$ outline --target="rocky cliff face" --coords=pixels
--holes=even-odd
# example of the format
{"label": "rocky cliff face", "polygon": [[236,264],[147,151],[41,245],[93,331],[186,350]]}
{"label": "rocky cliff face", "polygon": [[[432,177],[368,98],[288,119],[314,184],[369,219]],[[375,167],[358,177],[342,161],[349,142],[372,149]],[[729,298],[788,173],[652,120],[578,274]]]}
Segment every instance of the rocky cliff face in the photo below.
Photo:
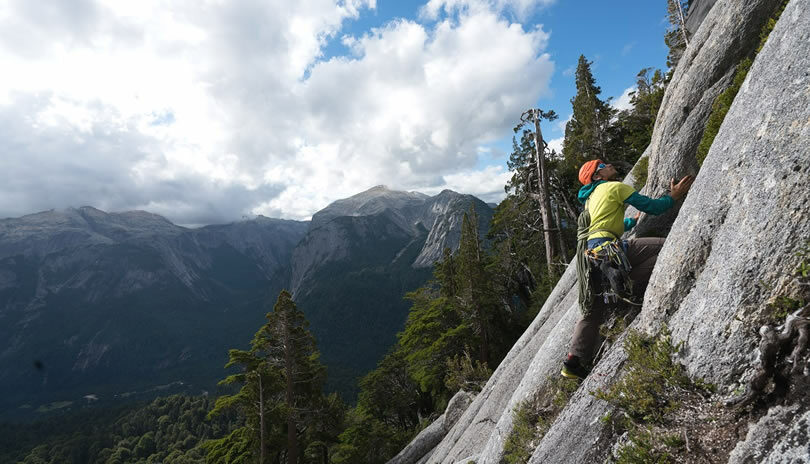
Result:
{"label": "rocky cliff face", "polygon": [[[647,221],[646,231],[670,231],[645,296],[643,307],[629,328],[653,336],[666,325],[674,343],[682,343],[676,359],[692,378],[701,378],[717,386],[712,405],[741,393],[760,365],[758,324],[769,314],[768,303],[781,296],[797,296],[794,271],[804,258],[797,255],[810,237],[810,194],[804,186],[810,167],[810,75],[807,70],[810,53],[810,12],[805,1],[791,0],[756,60],[700,169],[694,155],[713,98],[726,86],[735,64],[756,43],[761,26],[780,2],[767,0],[718,0],[697,31],[666,93],[649,150],[650,166],[647,194],[659,195],[669,178],[697,172],[697,180],[677,215]],[[552,387],[579,314],[575,274],[572,263],[534,321],[452,429],[419,463],[502,463],[505,444],[514,427],[514,408],[538,392]],[[716,455],[729,462],[810,462],[806,368],[780,382],[786,390],[729,419],[735,430],[724,453],[714,454],[721,443],[705,443],[705,437],[692,435],[689,462],[715,462]],[[530,463],[564,463],[605,462],[626,438],[602,418],[617,412],[612,405],[595,397],[592,392],[609,389],[627,374],[628,356],[623,347],[627,331],[608,349],[541,438],[532,443]]]}
{"label": "rocky cliff face", "polygon": [[[301,293],[303,284],[322,267],[332,262],[351,259],[371,247],[363,242],[367,240],[391,239],[401,244],[393,258],[401,257],[404,250],[419,242],[419,251],[417,257],[411,257],[407,264],[415,268],[429,268],[441,257],[444,248],[457,249],[460,239],[462,218],[472,204],[479,217],[479,229],[483,237],[488,228],[493,212],[491,207],[473,196],[446,190],[432,197],[420,193],[393,191],[384,186],[378,186],[348,198],[336,201],[314,215],[307,235],[294,251],[291,285],[294,296]],[[374,218],[374,226],[369,223],[369,218]]]}

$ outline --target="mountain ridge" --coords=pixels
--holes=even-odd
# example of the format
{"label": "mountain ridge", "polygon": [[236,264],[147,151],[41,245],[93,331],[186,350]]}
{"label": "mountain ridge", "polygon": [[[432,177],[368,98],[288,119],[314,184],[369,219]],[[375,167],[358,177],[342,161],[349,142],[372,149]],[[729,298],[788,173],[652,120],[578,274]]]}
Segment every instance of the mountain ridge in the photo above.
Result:
{"label": "mountain ridge", "polygon": [[[300,295],[301,305],[314,320],[313,330],[324,352],[332,351],[361,361],[345,363],[336,356],[325,355],[340,384],[331,387],[351,396],[355,378],[373,367],[403,324],[408,305],[401,296],[426,282],[432,263],[414,267],[429,232],[419,218],[434,218],[438,213],[419,209],[437,204],[432,198],[446,199],[448,194],[433,196],[375,188],[361,193],[362,201],[338,202],[342,215],[334,214],[319,227],[311,227],[311,222],[258,217],[229,223],[190,228],[174,224],[164,217],[145,211],[106,212],[90,206],[38,212],[16,218],[0,219],[0,338],[7,342],[0,346],[0,392],[9,398],[0,405],[0,416],[15,404],[63,400],[65,396],[80,397],[89,392],[104,396],[183,380],[186,384],[208,389],[222,376],[228,348],[245,346],[280,289],[291,288],[295,253],[306,255],[307,244],[318,244],[311,250],[327,252],[325,258],[309,263],[301,281],[307,285],[312,296]],[[345,327],[334,330],[329,324],[348,325],[355,315],[364,314],[375,328],[375,335],[363,344],[360,354],[345,336]],[[365,289],[344,307],[327,302],[347,299],[338,286],[329,286],[337,268],[348,280],[346,286]],[[444,206],[444,214],[463,215],[470,202]],[[443,233],[438,243],[453,247],[452,233]],[[47,367],[44,372],[31,367],[33,360]],[[374,295],[393,303],[379,305]],[[452,198],[474,199],[454,192]],[[482,228],[492,213],[481,218]],[[110,384],[103,390],[92,386]]]}

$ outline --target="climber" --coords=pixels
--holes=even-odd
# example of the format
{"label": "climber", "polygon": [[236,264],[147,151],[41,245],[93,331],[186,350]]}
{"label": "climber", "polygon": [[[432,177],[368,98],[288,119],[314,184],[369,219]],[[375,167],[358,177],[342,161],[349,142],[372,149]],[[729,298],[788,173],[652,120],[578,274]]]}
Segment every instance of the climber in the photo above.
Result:
{"label": "climber", "polygon": [[[669,210],[675,203],[686,195],[694,180],[693,176],[686,176],[676,184],[674,178],[670,183],[670,194],[655,199],[639,194],[630,186],[616,181],[617,171],[612,165],[597,159],[586,162],[579,171],[579,180],[583,185],[578,194],[579,201],[585,205],[586,213],[590,213],[590,222],[582,239],[587,238],[587,249],[594,249],[607,242],[618,241],[632,267],[629,276],[633,283],[633,292],[636,297],[641,298],[647,285],[659,252],[664,242],[665,238],[637,238],[624,241],[619,239],[623,232],[634,227],[639,216],[624,219],[625,206],[632,205],[641,212],[657,215]],[[606,315],[608,304],[602,298],[592,297],[597,285],[591,284],[589,298],[580,298],[580,308],[583,314],[575,327],[567,357],[563,363],[561,374],[567,378],[582,379],[588,375],[592,354],[599,337],[599,328]],[[590,273],[591,277],[598,277],[597,273]],[[588,287],[581,282],[580,289]]]}

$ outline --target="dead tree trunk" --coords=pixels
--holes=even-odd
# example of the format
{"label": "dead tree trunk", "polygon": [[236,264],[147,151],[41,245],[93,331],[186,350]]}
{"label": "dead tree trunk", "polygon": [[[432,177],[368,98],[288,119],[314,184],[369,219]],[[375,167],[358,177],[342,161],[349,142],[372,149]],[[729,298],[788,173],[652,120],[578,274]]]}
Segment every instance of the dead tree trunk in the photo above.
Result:
{"label": "dead tree trunk", "polygon": [[534,109],[531,114],[535,127],[534,137],[536,153],[536,166],[538,182],[538,190],[541,215],[543,223],[546,258],[549,275],[554,273],[553,264],[556,256],[554,242],[554,224],[552,218],[549,189],[548,175],[545,164],[545,143],[543,140],[540,125],[538,110]]}
{"label": "dead tree trunk", "polygon": [[559,249],[563,260],[567,259],[567,250],[562,232],[562,229],[560,209],[559,205],[556,205],[554,213],[558,239],[559,241]]}
{"label": "dead tree trunk", "polygon": [[686,27],[684,14],[681,2],[680,0],[675,0],[676,4],[677,4],[678,16],[680,23],[680,27],[684,42],[685,47],[688,47],[688,40],[687,31]]}

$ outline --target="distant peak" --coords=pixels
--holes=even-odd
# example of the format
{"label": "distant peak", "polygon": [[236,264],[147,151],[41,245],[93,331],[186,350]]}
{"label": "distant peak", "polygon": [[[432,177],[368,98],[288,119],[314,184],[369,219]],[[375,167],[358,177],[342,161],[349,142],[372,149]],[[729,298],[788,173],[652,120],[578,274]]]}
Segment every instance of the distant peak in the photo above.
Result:
{"label": "distant peak", "polygon": [[368,190],[369,191],[386,191],[391,190],[385,185],[381,184],[376,186],[375,186]]}
{"label": "distant peak", "polygon": [[461,196],[464,194],[461,194],[452,190],[447,189],[443,189],[439,194],[441,196],[446,196],[450,195],[455,196]]}

